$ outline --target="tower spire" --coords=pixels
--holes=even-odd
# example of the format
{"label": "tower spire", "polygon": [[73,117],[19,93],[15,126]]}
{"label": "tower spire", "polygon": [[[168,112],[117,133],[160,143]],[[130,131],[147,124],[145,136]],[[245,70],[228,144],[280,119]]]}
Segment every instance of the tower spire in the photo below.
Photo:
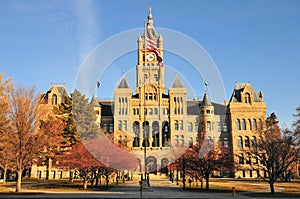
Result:
{"label": "tower spire", "polygon": [[152,12],[152,8],[149,4],[148,7],[149,11],[148,16],[147,28],[150,27],[152,28],[153,27]]}

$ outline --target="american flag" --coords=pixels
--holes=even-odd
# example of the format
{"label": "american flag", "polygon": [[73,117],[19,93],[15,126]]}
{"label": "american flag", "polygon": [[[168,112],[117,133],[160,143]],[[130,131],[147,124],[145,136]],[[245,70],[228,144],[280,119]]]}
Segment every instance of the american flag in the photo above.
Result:
{"label": "american flag", "polygon": [[159,53],[158,49],[155,42],[151,39],[147,37],[146,38],[146,49],[150,51],[155,53],[157,57],[157,61],[158,60],[160,64],[161,62],[163,66],[163,60]]}

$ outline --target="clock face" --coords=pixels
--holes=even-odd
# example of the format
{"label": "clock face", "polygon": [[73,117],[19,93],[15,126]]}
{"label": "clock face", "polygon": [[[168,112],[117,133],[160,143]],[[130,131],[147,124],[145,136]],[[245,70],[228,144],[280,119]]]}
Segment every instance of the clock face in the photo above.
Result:
{"label": "clock face", "polygon": [[154,59],[154,55],[152,54],[148,54],[146,57],[147,61],[153,61]]}

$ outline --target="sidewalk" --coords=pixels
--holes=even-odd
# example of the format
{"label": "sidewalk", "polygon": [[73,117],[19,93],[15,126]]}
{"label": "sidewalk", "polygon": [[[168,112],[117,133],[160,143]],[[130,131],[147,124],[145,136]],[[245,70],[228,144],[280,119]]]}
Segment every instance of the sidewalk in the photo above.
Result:
{"label": "sidewalk", "polygon": [[[194,192],[187,190],[183,191],[182,188],[178,186],[174,183],[170,182],[166,176],[150,175],[150,184],[151,188],[149,189],[143,190],[141,198],[221,198],[233,198],[231,193],[220,193]],[[110,189],[111,192],[120,194],[121,198],[140,198],[141,195],[139,187],[139,180],[137,175],[132,181],[124,183],[126,184],[121,184]],[[238,194],[235,198],[251,198],[246,196]],[[108,199],[111,196],[107,195]]]}

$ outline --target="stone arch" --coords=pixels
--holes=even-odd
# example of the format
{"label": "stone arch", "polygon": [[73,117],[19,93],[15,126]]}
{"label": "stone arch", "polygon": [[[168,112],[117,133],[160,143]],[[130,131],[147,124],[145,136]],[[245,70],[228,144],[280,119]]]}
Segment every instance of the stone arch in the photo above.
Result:
{"label": "stone arch", "polygon": [[168,170],[169,160],[167,158],[163,158],[162,160],[161,158],[161,173],[163,173],[168,174]]}
{"label": "stone arch", "polygon": [[157,173],[157,159],[153,156],[148,156],[146,160],[147,169],[148,173]]}
{"label": "stone arch", "polygon": [[140,122],[136,121],[133,123],[133,127],[134,137],[132,146],[135,147],[139,147],[140,133],[140,128],[139,123]]}
{"label": "stone arch", "polygon": [[149,123],[148,121],[144,121],[142,125],[143,131],[143,141],[142,146],[145,147],[149,147]]}
{"label": "stone arch", "polygon": [[152,143],[152,147],[158,147],[159,145],[159,123],[156,121],[155,120],[152,124],[152,137],[153,141]]}
{"label": "stone arch", "polygon": [[166,146],[168,141],[169,141],[170,137],[170,127],[168,122],[166,121],[165,120],[162,124],[162,146]]}

